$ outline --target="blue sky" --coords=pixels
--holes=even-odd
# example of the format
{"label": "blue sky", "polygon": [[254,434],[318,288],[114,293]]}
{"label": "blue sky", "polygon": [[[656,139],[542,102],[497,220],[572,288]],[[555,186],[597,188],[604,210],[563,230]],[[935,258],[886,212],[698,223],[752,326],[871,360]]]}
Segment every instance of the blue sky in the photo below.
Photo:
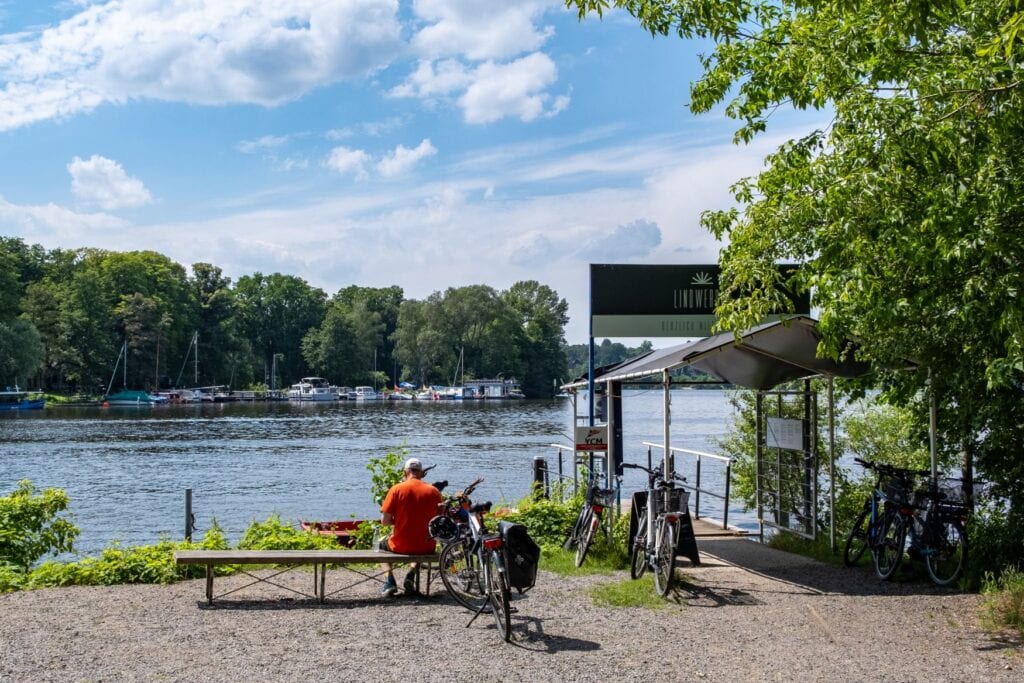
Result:
{"label": "blue sky", "polygon": [[729,185],[759,170],[764,155],[781,140],[806,131],[809,117],[780,113],[762,138],[748,147],[731,144],[735,123],[716,112],[696,117],[686,108],[689,84],[699,75],[698,53],[710,47],[674,38],[651,38],[629,15],[613,12],[581,22],[557,0],[273,0],[121,0],[117,2],[0,0],[0,233],[52,248],[152,249],[181,263],[212,262],[233,278],[258,271],[294,274],[331,294],[343,287],[400,285],[411,299],[453,286],[483,283],[501,289],[526,278],[550,285],[570,302],[569,343],[586,341],[588,263],[714,263],[720,247],[698,224],[701,210],[730,206]]}

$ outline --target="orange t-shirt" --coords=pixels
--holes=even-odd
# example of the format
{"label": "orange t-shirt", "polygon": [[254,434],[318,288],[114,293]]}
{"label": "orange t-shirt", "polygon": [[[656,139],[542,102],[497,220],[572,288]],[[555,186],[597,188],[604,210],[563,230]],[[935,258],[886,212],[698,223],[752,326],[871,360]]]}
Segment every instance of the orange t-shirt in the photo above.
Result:
{"label": "orange t-shirt", "polygon": [[430,519],[437,514],[437,505],[442,502],[441,493],[433,486],[419,479],[411,478],[391,487],[381,507],[382,512],[392,515],[394,519],[393,530],[389,542],[392,551],[405,554],[426,554],[435,552],[436,542],[429,534],[428,527]]}

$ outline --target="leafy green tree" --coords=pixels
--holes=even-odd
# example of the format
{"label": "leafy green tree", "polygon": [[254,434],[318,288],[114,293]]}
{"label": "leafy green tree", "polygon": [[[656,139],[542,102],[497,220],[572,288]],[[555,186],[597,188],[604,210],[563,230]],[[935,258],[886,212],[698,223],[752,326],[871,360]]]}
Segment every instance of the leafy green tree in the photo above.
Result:
{"label": "leafy green tree", "polygon": [[440,377],[440,364],[442,359],[446,358],[449,350],[443,336],[431,323],[439,313],[439,301],[430,301],[406,300],[401,304],[396,329],[392,336],[395,346],[395,357],[404,367],[403,377],[425,386]]}
{"label": "leafy green tree", "polygon": [[42,386],[47,389],[61,382],[62,370],[59,361],[62,355],[62,323],[60,302],[62,295],[61,287],[48,279],[30,283],[26,288],[21,305],[24,318],[33,324],[38,332],[42,349]]}
{"label": "leafy green tree", "polygon": [[533,280],[517,282],[501,295],[501,299],[518,316],[517,335],[518,348],[516,354],[517,366],[514,371],[520,380],[523,391],[528,396],[550,396],[554,381],[567,376],[568,368],[564,350],[564,329],[568,321],[568,303],[552,289]]}
{"label": "leafy green tree", "polygon": [[38,331],[29,321],[21,319],[15,319],[8,323],[0,321],[0,385],[12,385],[20,383],[23,387],[40,371],[43,365],[44,351]]}
{"label": "leafy green tree", "polygon": [[301,278],[276,273],[266,276],[258,272],[252,275],[240,277],[235,287],[236,305],[240,328],[249,340],[262,363],[261,370],[270,368],[275,354],[279,354],[278,368],[285,382],[289,383],[307,374],[310,369],[302,355],[302,341],[310,330],[320,326],[325,314],[326,296],[322,290],[312,287]]}
{"label": "leafy green tree", "polygon": [[59,359],[65,375],[71,384],[83,390],[104,390],[108,384],[122,340],[116,330],[115,322],[98,274],[94,270],[80,269],[63,288],[64,295],[60,302],[60,311],[62,328]]}
{"label": "leafy green tree", "polygon": [[[248,365],[240,361],[250,355],[250,347],[239,331],[236,316],[236,298],[229,278],[224,276],[221,269],[208,263],[197,263],[192,265],[192,275],[188,281],[193,301],[193,318],[189,322],[198,336],[199,348],[191,350],[198,355],[198,365],[199,375],[197,379],[195,357],[192,368],[184,368],[186,358],[180,359],[178,374],[183,376],[182,384],[208,385],[213,384],[237,383],[239,370]],[[245,379],[251,379],[253,373],[247,370]]]}
{"label": "leafy green tree", "polygon": [[[373,369],[372,354],[376,351],[376,367],[390,375],[395,363],[393,335],[397,327],[400,307],[404,299],[402,287],[394,286],[379,288],[363,287],[352,285],[341,290],[335,295],[334,300],[348,306],[353,310],[360,305],[372,315],[367,324],[368,329],[364,331],[364,341],[373,341],[375,347],[371,348],[368,368]],[[381,327],[378,335],[377,327]]]}
{"label": "leafy green tree", "polygon": [[[613,4],[633,14],[650,33],[711,41],[715,49],[701,59],[705,72],[691,88],[691,110],[704,113],[724,102],[726,114],[738,120],[737,139],[745,142],[767,128],[771,113],[783,105],[830,111],[829,125],[786,143],[768,157],[765,171],[734,186],[739,208],[705,214],[702,221],[716,236],[729,241],[722,255],[722,298],[718,313],[727,329],[746,329],[783,300],[775,263],[801,262],[798,286],[812,293],[812,304],[819,309],[824,352],[838,356],[844,339],[857,339],[859,357],[873,362],[876,371],[870,381],[884,387],[886,400],[911,408],[919,426],[927,424],[928,394],[938,401],[939,448],[960,453],[968,476],[974,459],[1020,512],[1024,509],[1024,400],[1024,304],[1022,300],[1024,248],[1024,89],[1021,68],[1024,46],[1019,35],[1024,15],[1017,0],[866,0],[862,1],[726,0],[714,3],[673,0],[567,0],[584,14]],[[908,358],[919,370],[905,370]]]}
{"label": "leafy green tree", "polygon": [[19,481],[18,487],[8,495],[0,496],[0,562],[9,563],[27,572],[35,562],[48,553],[70,552],[79,531],[66,514],[69,500],[64,490],[48,488],[38,493],[29,480]]}

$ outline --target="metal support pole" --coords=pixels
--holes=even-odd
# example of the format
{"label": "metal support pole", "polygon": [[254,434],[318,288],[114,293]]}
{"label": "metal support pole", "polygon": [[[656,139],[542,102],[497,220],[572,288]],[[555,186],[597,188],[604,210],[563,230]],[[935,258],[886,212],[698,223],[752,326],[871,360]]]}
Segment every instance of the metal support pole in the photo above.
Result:
{"label": "metal support pole", "polygon": [[755,500],[759,529],[759,538],[763,543],[764,537],[762,486],[762,470],[763,448],[762,436],[763,428],[763,393],[759,390],[756,395],[755,422]]}
{"label": "metal support pole", "polygon": [[192,497],[193,491],[190,488],[185,490],[185,540],[190,543],[192,539],[193,526]]}
{"label": "metal support pole", "polygon": [[834,553],[838,550],[837,545],[835,523],[835,506],[836,502],[835,493],[835,410],[834,387],[834,378],[829,375],[828,382],[829,422],[828,428],[829,432],[829,504],[830,548]]}
{"label": "metal support pole", "polygon": [[701,480],[701,464],[702,460],[700,455],[696,455],[696,480],[695,503],[695,518],[700,519],[700,492],[702,487]]}
{"label": "metal support pole", "polygon": [[933,376],[929,368],[929,392],[930,396],[929,417],[929,443],[930,455],[931,477],[933,484],[937,482],[938,471],[936,441],[937,419],[937,402]]}

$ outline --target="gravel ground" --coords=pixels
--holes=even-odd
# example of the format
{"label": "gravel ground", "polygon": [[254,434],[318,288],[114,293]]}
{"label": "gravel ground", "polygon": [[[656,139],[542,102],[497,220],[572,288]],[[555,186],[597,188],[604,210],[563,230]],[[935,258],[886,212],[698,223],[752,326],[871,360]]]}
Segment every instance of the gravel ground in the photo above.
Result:
{"label": "gravel ground", "polygon": [[[0,681],[297,681],[322,680],[617,681],[677,680],[684,681],[1024,681],[1024,661],[1020,644],[989,635],[977,626],[979,597],[936,590],[923,581],[883,585],[870,573],[832,567],[742,541],[701,541],[702,566],[682,568],[686,582],[663,609],[595,608],[586,589],[600,582],[628,580],[628,575],[563,578],[543,572],[535,589],[513,602],[513,643],[503,643],[487,613],[466,629],[469,614],[435,586],[432,596],[381,598],[369,583],[333,597],[324,606],[273,587],[249,587],[207,608],[202,580],[167,586],[73,587],[0,595]],[[313,574],[297,570],[274,580],[310,591]],[[217,578],[217,593],[244,584],[244,577]],[[339,569],[327,575],[328,591],[349,582]]]}

